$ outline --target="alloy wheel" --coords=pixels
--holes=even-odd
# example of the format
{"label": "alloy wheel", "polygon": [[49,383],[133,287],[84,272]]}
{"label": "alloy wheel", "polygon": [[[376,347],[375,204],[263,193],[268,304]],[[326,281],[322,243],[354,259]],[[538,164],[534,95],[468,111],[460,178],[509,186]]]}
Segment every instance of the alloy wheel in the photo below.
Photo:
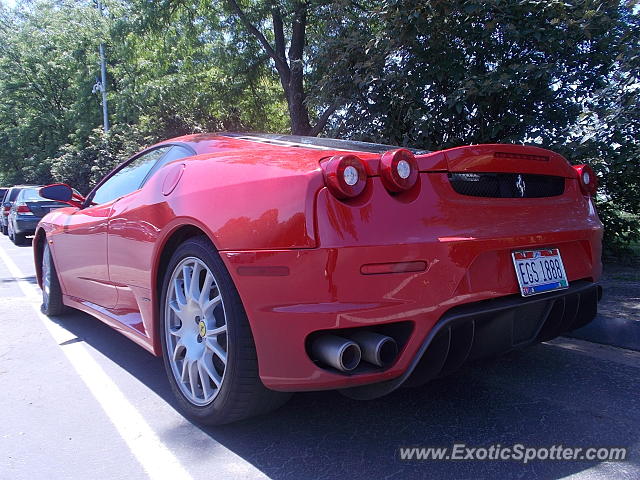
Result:
{"label": "alloy wheel", "polygon": [[46,245],[43,251],[42,268],[42,285],[43,305],[48,305],[49,301],[50,292],[51,286],[51,257],[48,245]]}
{"label": "alloy wheel", "polygon": [[164,318],[166,348],[173,375],[180,390],[189,402],[197,406],[209,405],[217,396],[223,383],[228,358],[227,331],[227,321],[222,297],[216,280],[210,269],[200,258],[188,257],[178,263],[172,272],[165,297]]}

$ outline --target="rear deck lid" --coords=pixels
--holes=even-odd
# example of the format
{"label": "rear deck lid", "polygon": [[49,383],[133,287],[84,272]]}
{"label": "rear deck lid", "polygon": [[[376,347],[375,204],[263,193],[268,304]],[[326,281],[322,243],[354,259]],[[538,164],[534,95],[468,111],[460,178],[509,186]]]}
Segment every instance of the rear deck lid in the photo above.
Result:
{"label": "rear deck lid", "polygon": [[448,172],[482,172],[528,174],[554,176],[569,178],[576,178],[576,173],[564,157],[548,150],[536,147],[500,144],[491,144],[487,145],[465,146],[442,151],[445,157]]}

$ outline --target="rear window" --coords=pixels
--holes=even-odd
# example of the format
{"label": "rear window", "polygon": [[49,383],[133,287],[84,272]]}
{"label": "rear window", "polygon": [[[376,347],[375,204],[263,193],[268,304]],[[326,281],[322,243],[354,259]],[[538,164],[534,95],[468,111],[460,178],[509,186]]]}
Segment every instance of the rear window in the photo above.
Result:
{"label": "rear window", "polygon": [[[257,142],[289,147],[297,147],[333,150],[341,150],[374,153],[383,153],[392,149],[400,148],[399,146],[358,141],[306,136],[287,135],[254,133],[250,134],[236,133],[226,133],[219,133],[222,136]],[[402,146],[417,155],[422,154],[429,153],[429,150],[418,149],[407,146]]]}
{"label": "rear window", "polygon": [[39,188],[26,188],[28,189],[23,189],[20,198],[20,200],[28,202],[31,201],[39,201],[44,200],[39,194]]}

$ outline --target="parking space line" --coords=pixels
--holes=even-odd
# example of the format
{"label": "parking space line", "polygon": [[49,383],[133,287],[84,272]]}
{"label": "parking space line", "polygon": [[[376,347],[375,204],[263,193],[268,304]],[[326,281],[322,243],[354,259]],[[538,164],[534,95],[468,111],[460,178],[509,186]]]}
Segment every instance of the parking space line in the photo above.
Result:
{"label": "parking space line", "polygon": [[79,342],[65,343],[64,348],[60,345],[76,337],[71,333],[42,314],[39,307],[41,298],[36,288],[24,279],[24,275],[0,245],[0,256],[36,314],[63,352],[75,370],[104,411],[145,471],[153,479],[167,478],[188,480],[192,478],[176,457],[160,439],[138,411],[129,401],[113,381],[93,358],[83,343]]}

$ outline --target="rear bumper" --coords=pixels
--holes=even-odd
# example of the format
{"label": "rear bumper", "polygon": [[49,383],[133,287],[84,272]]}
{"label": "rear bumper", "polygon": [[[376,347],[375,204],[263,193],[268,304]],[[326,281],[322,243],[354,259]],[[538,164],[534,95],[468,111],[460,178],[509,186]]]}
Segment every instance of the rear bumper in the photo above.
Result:
{"label": "rear bumper", "polygon": [[[350,247],[295,250],[241,252],[220,252],[240,294],[252,328],[258,356],[260,376],[265,385],[273,390],[292,391],[338,389],[381,383],[400,378],[406,379],[422,356],[423,351],[437,332],[436,326],[457,308],[469,308],[471,313],[476,312],[477,302],[506,302],[517,307],[496,323],[487,323],[487,335],[473,336],[480,342],[474,349],[491,351],[495,339],[497,352],[536,341],[538,336],[525,336],[526,331],[532,332],[537,321],[544,323],[545,310],[537,306],[538,317],[513,326],[514,315],[525,315],[518,308],[519,303],[540,305],[548,299],[564,296],[583,285],[595,285],[600,275],[600,229],[577,232],[553,232],[534,237],[529,235],[479,240],[461,239],[400,245]],[[397,359],[390,367],[379,371],[364,370],[348,374],[323,368],[310,359],[307,342],[310,336],[320,331],[350,329],[363,327],[380,329],[400,323],[411,325],[410,333],[401,346]],[[531,300],[521,298],[510,253],[515,249],[555,247],[560,248],[571,289],[539,295]],[[362,274],[364,265],[394,262],[423,261],[425,270],[400,273]],[[556,332],[549,327],[541,330],[545,335],[558,334],[576,327],[577,321],[562,321]],[[504,338],[512,334],[521,342],[509,343]],[[484,321],[474,321],[474,326],[485,328]]]}
{"label": "rear bumper", "polygon": [[602,289],[597,283],[581,280],[574,283],[567,289],[524,299],[517,295],[488,300],[456,307],[446,312],[432,329],[408,367],[402,375],[390,381],[342,390],[347,396],[360,399],[370,399],[387,394],[403,384],[414,386],[421,385],[435,378],[453,372],[469,361],[499,355],[518,348],[549,340],[569,331],[582,327],[592,321],[596,315],[598,302],[602,296]]}
{"label": "rear bumper", "polygon": [[22,234],[30,235],[34,234],[40,218],[32,216],[16,216],[14,221],[15,229],[15,233]]}

